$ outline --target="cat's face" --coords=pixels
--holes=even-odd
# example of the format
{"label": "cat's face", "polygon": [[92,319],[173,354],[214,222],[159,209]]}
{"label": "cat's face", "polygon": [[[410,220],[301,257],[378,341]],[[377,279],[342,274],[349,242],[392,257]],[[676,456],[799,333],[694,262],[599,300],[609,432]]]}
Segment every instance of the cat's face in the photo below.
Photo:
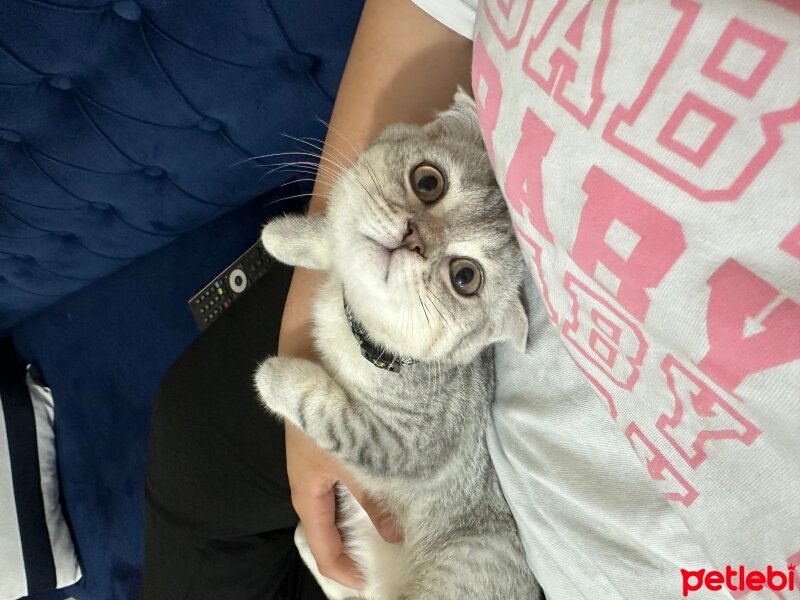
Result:
{"label": "cat's face", "polygon": [[426,127],[390,126],[339,179],[330,197],[328,217],[331,270],[341,279],[348,304],[373,338],[393,353],[420,359],[467,359],[494,341],[505,340],[524,345],[528,322],[518,294],[523,269],[511,222],[484,149],[472,100],[458,96],[454,108]]}

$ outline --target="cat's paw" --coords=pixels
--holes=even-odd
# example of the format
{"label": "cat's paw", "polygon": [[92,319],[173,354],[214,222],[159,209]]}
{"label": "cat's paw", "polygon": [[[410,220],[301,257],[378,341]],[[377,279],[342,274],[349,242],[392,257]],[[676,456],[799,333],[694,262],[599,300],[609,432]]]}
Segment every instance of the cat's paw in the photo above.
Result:
{"label": "cat's paw", "polygon": [[284,376],[285,370],[283,363],[286,359],[278,357],[265,359],[257,369],[254,378],[255,386],[262,404],[270,411],[282,417],[286,417],[285,410],[285,400],[287,396],[287,383]]}
{"label": "cat's paw", "polygon": [[315,430],[318,434],[319,424],[325,420],[326,411],[324,407],[335,403],[337,399],[341,405],[341,392],[320,365],[305,359],[289,357],[273,357],[264,361],[257,370],[254,377],[255,386],[261,401],[268,410],[298,427],[313,437]]}

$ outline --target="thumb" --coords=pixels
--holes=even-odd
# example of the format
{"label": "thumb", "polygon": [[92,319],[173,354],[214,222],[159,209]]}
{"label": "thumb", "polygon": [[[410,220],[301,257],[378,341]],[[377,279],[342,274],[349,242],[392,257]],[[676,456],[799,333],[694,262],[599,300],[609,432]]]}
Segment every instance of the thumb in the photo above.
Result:
{"label": "thumb", "polygon": [[403,537],[402,532],[394,516],[378,503],[371,498],[358,486],[353,487],[347,486],[349,490],[367,514],[382,538],[388,542],[395,543],[402,541]]}

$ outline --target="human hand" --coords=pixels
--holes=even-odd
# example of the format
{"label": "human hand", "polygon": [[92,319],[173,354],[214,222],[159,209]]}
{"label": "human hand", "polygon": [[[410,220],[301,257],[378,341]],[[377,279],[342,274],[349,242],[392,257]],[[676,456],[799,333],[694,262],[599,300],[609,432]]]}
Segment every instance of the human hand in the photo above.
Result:
{"label": "human hand", "polygon": [[290,423],[286,423],[286,444],[287,468],[293,505],[303,524],[308,544],[321,574],[349,587],[359,589],[363,584],[363,579],[352,559],[345,552],[341,536],[335,521],[336,514],[335,485],[337,481],[344,484],[367,513],[382,537],[388,542],[397,543],[403,538],[393,517],[367,496],[348,471],[332,456],[317,446],[314,441]]}

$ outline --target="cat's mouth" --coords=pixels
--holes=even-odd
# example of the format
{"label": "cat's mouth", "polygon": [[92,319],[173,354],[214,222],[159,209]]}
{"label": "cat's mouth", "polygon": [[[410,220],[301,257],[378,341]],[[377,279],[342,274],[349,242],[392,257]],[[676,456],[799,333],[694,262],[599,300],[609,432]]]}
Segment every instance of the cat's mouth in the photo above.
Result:
{"label": "cat's mouth", "polygon": [[417,248],[411,248],[402,240],[396,244],[387,244],[367,235],[363,235],[369,243],[372,251],[379,260],[379,268],[383,273],[383,283],[388,284],[392,273],[398,269],[401,265],[406,264],[409,259],[424,260],[426,256]]}

